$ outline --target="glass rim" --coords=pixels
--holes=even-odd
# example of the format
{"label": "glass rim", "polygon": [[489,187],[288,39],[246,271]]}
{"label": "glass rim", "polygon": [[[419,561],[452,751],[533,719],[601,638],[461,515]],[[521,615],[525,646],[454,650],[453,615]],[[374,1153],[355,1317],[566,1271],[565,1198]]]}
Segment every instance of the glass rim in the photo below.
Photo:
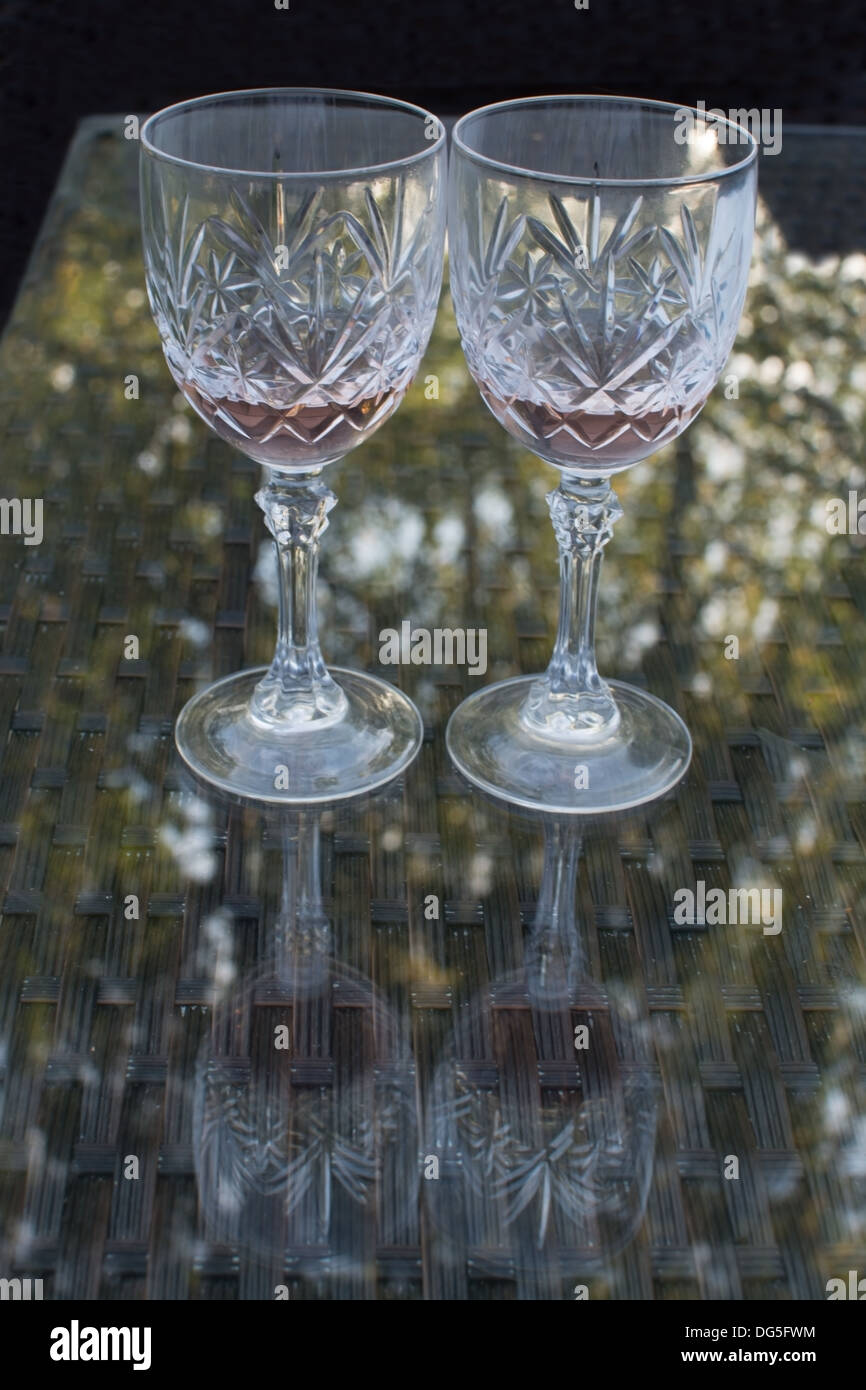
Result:
{"label": "glass rim", "polygon": [[[140,127],[140,145],[149,157],[181,167],[219,175],[228,175],[242,178],[308,181],[312,180],[341,179],[356,175],[363,176],[401,170],[428,158],[442,148],[447,138],[445,123],[433,113],[418,105],[378,94],[348,89],[320,87],[260,87],[210,93],[171,104],[152,113]],[[425,122],[434,121],[438,132],[435,140],[426,142],[426,147],[402,158],[369,165],[327,170],[297,171],[238,169],[228,165],[215,165],[170,154],[156,146],[151,135],[151,129],[162,118],[226,99],[257,96],[322,96],[359,99],[420,117]]]}
{"label": "glass rim", "polygon": [[727,118],[712,117],[715,126],[723,125],[738,133],[749,147],[742,160],[704,173],[669,177],[613,178],[547,172],[511,164],[482,154],[467,144],[463,134],[467,123],[480,115],[543,104],[594,103],[653,108],[662,111],[689,113],[693,117],[706,123],[706,113],[692,106],[646,98],[601,94],[561,93],[534,97],[514,98],[479,107],[463,115],[455,124],[451,134],[454,147],[463,156],[489,169],[513,176],[587,187],[605,187],[670,188],[717,181],[746,169],[757,160],[758,143],[751,131]]}

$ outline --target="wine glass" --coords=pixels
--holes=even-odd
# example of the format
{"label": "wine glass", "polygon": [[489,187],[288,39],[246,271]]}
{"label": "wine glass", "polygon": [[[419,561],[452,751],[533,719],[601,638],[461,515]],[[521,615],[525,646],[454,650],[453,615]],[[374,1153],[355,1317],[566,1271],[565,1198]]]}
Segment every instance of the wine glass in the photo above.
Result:
{"label": "wine glass", "polygon": [[194,773],[227,792],[273,802],[327,802],[378,787],[403,771],[419,750],[423,724],[413,703],[394,687],[369,675],[326,667],[319,645],[316,603],[317,546],[336,498],[321,476],[322,470],[368,438],[396,409],[416,373],[433,325],[441,282],[444,242],[444,130],[436,118],[418,107],[368,94],[314,89],[263,89],[205,96],[158,111],[142,126],[141,197],[147,288],[169,370],[186,398],[216,433],[263,467],[257,499],[275,543],[279,573],[279,635],[271,667],[232,674],[198,693],[182,710],[174,731],[179,752]]}
{"label": "wine glass", "polygon": [[622,511],[609,481],[679,435],[704,405],[733,346],[746,291],[755,213],[757,143],[747,130],[665,103],[615,97],[553,96],[500,103],[466,114],[454,128],[449,197],[451,288],[467,365],[488,407],[510,434],[560,471],[560,483],[547,497],[559,550],[561,589],[558,635],[547,672],[494,684],[470,696],[453,714],[445,736],[452,760],[471,782],[511,802],[542,811],[590,813],[634,807],[666,792],[683,776],[691,757],[691,737],[678,715],[653,695],[599,675],[594,652],[595,611],[602,552]]}
{"label": "wine glass", "polygon": [[234,973],[230,962],[212,959],[210,1025],[198,1051],[193,1094],[193,1148],[200,1203],[209,1239],[244,1256],[244,1278],[253,1284],[257,1266],[271,1272],[270,1286],[301,1270],[337,1295],[363,1285],[376,1244],[399,1246],[417,1242],[417,1130],[414,1077],[407,1033],[373,981],[341,960],[322,888],[327,868],[321,806],[282,808],[269,814],[265,843],[282,846],[282,871],[278,904],[267,892],[264,863],[259,964]]}
{"label": "wine glass", "polygon": [[456,1011],[454,1036],[427,1089],[424,1147],[440,1161],[442,1180],[421,1184],[427,1211],[455,1265],[468,1258],[495,1261],[516,1279],[519,1298],[559,1298],[565,1277],[604,1273],[634,1238],[644,1221],[654,1167],[658,1106],[648,1019],[642,1016],[633,980],[610,978],[602,986],[590,976],[587,925],[576,912],[576,884],[586,822],[573,817],[540,816],[544,837],[543,868],[536,907],[525,941],[522,968],[496,976],[479,995]]}

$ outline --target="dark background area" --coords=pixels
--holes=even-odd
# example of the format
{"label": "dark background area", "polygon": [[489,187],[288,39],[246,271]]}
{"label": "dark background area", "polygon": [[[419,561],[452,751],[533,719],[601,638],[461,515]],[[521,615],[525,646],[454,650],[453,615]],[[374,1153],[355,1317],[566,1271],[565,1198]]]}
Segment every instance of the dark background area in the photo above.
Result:
{"label": "dark background area", "polygon": [[[781,108],[785,123],[858,124],[866,120],[866,9],[862,1],[727,0],[725,4],[695,4],[693,0],[589,0],[589,9],[577,11],[572,0],[290,0],[288,12],[268,0],[0,0],[0,147],[5,205],[0,223],[0,321],[6,317],[76,123],[93,112],[143,113],[203,92],[267,85],[319,85],[353,87],[411,99],[445,115],[509,96],[561,91],[632,94],[707,106]],[[816,213],[832,218],[832,207]]]}

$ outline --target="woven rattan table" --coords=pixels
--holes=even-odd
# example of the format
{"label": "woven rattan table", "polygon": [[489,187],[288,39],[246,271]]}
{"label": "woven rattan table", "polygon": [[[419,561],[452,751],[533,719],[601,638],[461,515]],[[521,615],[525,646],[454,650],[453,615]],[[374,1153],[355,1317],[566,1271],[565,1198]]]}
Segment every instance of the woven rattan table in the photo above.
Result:
{"label": "woven rattan table", "polygon": [[[419,378],[394,420],[336,470],[338,498],[321,560],[325,656],[399,682],[423,710],[427,735],[417,764],[383,795],[319,812],[263,812],[219,802],[188,783],[172,744],[173,719],[202,681],[269,660],[274,627],[271,556],[253,495],[257,469],[211,435],[174,394],[145,300],[137,218],[137,143],[119,117],[88,119],[78,131],[0,350],[3,534],[0,538],[0,1077],[0,1276],[42,1279],[46,1298],[825,1299],[827,1280],[866,1269],[866,562],[856,526],[866,418],[866,141],[854,131],[787,130],[781,154],[762,157],[758,246],[743,331],[724,377],[698,422],[675,444],[616,484],[626,511],[606,556],[599,615],[601,669],[649,688],[679,709],[695,736],[694,765],[674,796],[623,819],[542,823],[472,794],[450,769],[443,738],[449,712],[480,683],[544,666],[556,619],[555,555],[544,498],[554,474],[516,447],[486,412],[464,368],[448,295]],[[380,632],[412,626],[486,629],[488,669],[381,664]],[[743,887],[782,891],[779,932],[755,922],[682,922],[677,894]],[[42,542],[15,534],[13,499],[43,500]],[[834,498],[844,501],[845,532],[828,528]]]}

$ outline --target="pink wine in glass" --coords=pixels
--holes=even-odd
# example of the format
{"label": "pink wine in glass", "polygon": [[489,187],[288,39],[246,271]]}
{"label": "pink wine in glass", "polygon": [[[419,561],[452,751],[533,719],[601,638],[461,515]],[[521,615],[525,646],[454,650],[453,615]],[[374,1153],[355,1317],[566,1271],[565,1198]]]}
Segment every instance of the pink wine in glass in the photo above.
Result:
{"label": "pink wine in glass", "polygon": [[188,379],[181,384],[184,394],[197,412],[220,436],[258,461],[279,468],[311,467],[341,456],[375,428],[395,410],[405,393],[406,387],[388,390],[356,400],[351,405],[329,400],[321,405],[301,404],[281,409],[266,403],[213,395],[201,389],[194,381]]}
{"label": "pink wine in glass", "polygon": [[580,409],[559,411],[544,403],[514,398],[508,400],[498,397],[486,383],[480,383],[483,398],[499,422],[520,436],[530,448],[548,461],[569,469],[577,464],[604,475],[631,466],[646,457],[648,445],[657,448],[678,435],[702,408],[706,398],[701,398],[692,404],[633,414],[617,410],[606,413],[588,412]]}

